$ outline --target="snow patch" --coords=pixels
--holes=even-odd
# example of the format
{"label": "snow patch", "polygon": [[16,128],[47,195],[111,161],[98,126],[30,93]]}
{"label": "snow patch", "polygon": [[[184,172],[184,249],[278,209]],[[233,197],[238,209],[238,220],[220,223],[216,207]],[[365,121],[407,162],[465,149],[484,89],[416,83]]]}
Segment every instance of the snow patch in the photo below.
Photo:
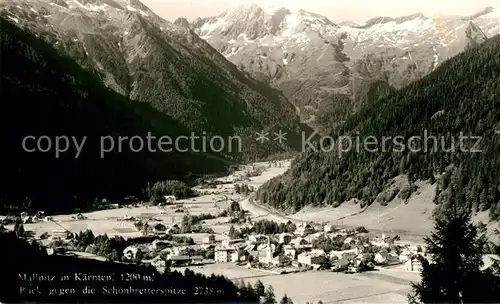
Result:
{"label": "snow patch", "polygon": [[148,14],[141,10],[140,9],[140,13],[141,15],[146,17],[149,16]]}
{"label": "snow patch", "polygon": [[38,13],[35,9],[31,7],[30,10],[31,11],[35,13]]}
{"label": "snow patch", "polygon": [[7,17],[17,23],[19,23],[19,20],[17,18],[10,16]]}
{"label": "snow patch", "polygon": [[288,61],[286,58],[282,58],[284,59],[282,60],[284,65],[288,65],[289,62]]}
{"label": "snow patch", "polygon": [[228,55],[224,56],[227,58],[234,55],[238,53],[240,49],[239,47],[233,47],[232,46],[231,51]]}
{"label": "snow patch", "polygon": [[133,7],[129,5],[127,5],[127,10],[137,12],[135,11],[139,11]]}

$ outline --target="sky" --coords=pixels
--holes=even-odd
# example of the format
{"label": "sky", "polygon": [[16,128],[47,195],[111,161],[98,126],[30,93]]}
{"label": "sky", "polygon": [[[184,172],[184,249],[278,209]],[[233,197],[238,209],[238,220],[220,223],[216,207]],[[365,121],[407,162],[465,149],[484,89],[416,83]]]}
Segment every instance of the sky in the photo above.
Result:
{"label": "sky", "polygon": [[163,18],[172,21],[179,17],[185,17],[190,21],[198,17],[215,16],[230,8],[242,3],[264,3],[268,5],[276,5],[294,9],[300,9],[324,15],[334,22],[351,21],[362,22],[374,17],[383,16],[394,17],[412,14],[420,12],[430,17],[438,15],[460,15],[465,16],[473,14],[488,6],[500,8],[500,0],[264,0],[142,0],[141,1]]}

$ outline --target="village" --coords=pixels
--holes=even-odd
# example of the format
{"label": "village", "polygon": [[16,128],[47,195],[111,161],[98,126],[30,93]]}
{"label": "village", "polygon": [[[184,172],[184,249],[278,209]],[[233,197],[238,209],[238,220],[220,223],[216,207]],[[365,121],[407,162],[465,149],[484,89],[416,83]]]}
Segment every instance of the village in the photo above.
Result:
{"label": "village", "polygon": [[[150,265],[160,272],[188,269],[205,274],[221,274],[235,281],[259,278],[268,283],[273,278],[285,279],[294,275],[304,278],[310,274],[319,278],[331,273],[338,276],[326,277],[344,283],[330,286],[347,290],[361,284],[355,280],[369,280],[376,286],[365,290],[365,298],[370,299],[381,292],[387,296],[386,301],[400,301],[405,297],[411,282],[419,281],[422,258],[432,263],[430,256],[426,253],[424,243],[405,240],[399,234],[371,232],[363,226],[348,228],[339,226],[333,222],[300,221],[257,214],[243,204],[263,182],[283,172],[290,164],[285,162],[268,162],[244,167],[227,177],[203,181],[193,189],[198,196],[187,199],[179,199],[173,195],[164,196],[160,202],[136,202],[123,206],[116,204],[110,209],[93,212],[50,216],[41,211],[33,215],[22,213],[21,217],[24,234],[29,238],[35,239],[45,246],[49,254],[60,254],[125,263],[140,263]],[[275,286],[277,292],[285,293],[299,300],[314,300],[314,292],[296,294],[286,286],[280,286],[276,279],[269,284]],[[484,257],[485,267],[498,267],[500,258],[492,255]],[[320,295],[323,301],[331,299],[340,300],[349,298],[350,293],[341,299],[342,293],[335,295]],[[5,228],[15,229],[7,217],[3,221]],[[375,277],[355,277],[364,273],[374,273]]]}

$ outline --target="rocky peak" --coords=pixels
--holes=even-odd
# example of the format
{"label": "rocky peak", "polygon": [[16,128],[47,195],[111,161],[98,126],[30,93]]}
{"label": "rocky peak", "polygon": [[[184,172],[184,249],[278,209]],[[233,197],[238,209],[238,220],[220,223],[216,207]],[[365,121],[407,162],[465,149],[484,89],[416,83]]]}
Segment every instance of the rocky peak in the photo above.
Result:
{"label": "rocky peak", "polygon": [[466,29],[465,33],[468,40],[468,47],[470,47],[478,45],[486,41],[488,38],[478,25],[471,21],[470,21],[468,26]]}
{"label": "rocky peak", "polygon": [[189,29],[190,28],[190,24],[188,20],[187,19],[183,17],[178,17],[174,22],[174,24],[183,28]]}

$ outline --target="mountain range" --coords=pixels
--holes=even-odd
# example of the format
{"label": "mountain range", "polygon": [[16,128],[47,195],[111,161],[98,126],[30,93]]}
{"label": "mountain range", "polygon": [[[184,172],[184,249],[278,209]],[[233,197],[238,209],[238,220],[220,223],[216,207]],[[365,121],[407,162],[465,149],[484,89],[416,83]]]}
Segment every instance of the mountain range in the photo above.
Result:
{"label": "mountain range", "polygon": [[[161,18],[138,0],[14,0],[0,2],[0,14],[18,26],[51,44],[59,51],[72,57],[84,68],[98,76],[107,87],[131,100],[149,104],[199,136],[204,135],[226,137],[239,134],[243,139],[243,148],[239,156],[234,151],[225,156],[237,159],[263,157],[273,153],[298,149],[301,131],[309,129],[301,124],[294,108],[280,92],[245,75],[204,40],[191,31]],[[264,146],[256,144],[254,132],[267,131],[278,131],[278,128],[288,133],[287,142],[282,144],[273,141]]]}
{"label": "mountain range", "polygon": [[[476,46],[472,46],[467,50],[439,65],[435,71],[395,92],[378,98],[364,105],[331,133],[331,140],[316,143],[294,160],[289,171],[259,188],[257,196],[260,201],[280,209],[295,212],[306,206],[338,206],[347,201],[353,201],[364,207],[376,203],[384,206],[398,196],[404,202],[418,191],[418,181],[437,185],[434,200],[436,204],[436,214],[454,204],[466,207],[475,212],[489,210],[491,220],[500,219],[500,138],[499,134],[500,124],[500,34]],[[401,176],[408,177],[409,185],[404,188],[392,187],[396,178]],[[351,149],[346,137],[351,139]]]}
{"label": "mountain range", "polygon": [[381,93],[390,92],[393,88],[398,89],[428,74],[448,59],[456,55],[471,45],[475,45],[500,32],[500,10],[489,7],[469,17],[444,16],[426,17],[422,13],[397,18],[383,17],[374,18],[360,25],[352,22],[334,23],[324,16],[302,10],[291,10],[286,8],[260,6],[256,4],[245,4],[226,11],[218,16],[196,19],[189,24],[186,19],[178,19],[176,23],[188,26],[241,69],[254,77],[282,90],[299,111],[303,120],[321,131],[326,132],[344,120],[370,98],[367,94],[374,86]]}

